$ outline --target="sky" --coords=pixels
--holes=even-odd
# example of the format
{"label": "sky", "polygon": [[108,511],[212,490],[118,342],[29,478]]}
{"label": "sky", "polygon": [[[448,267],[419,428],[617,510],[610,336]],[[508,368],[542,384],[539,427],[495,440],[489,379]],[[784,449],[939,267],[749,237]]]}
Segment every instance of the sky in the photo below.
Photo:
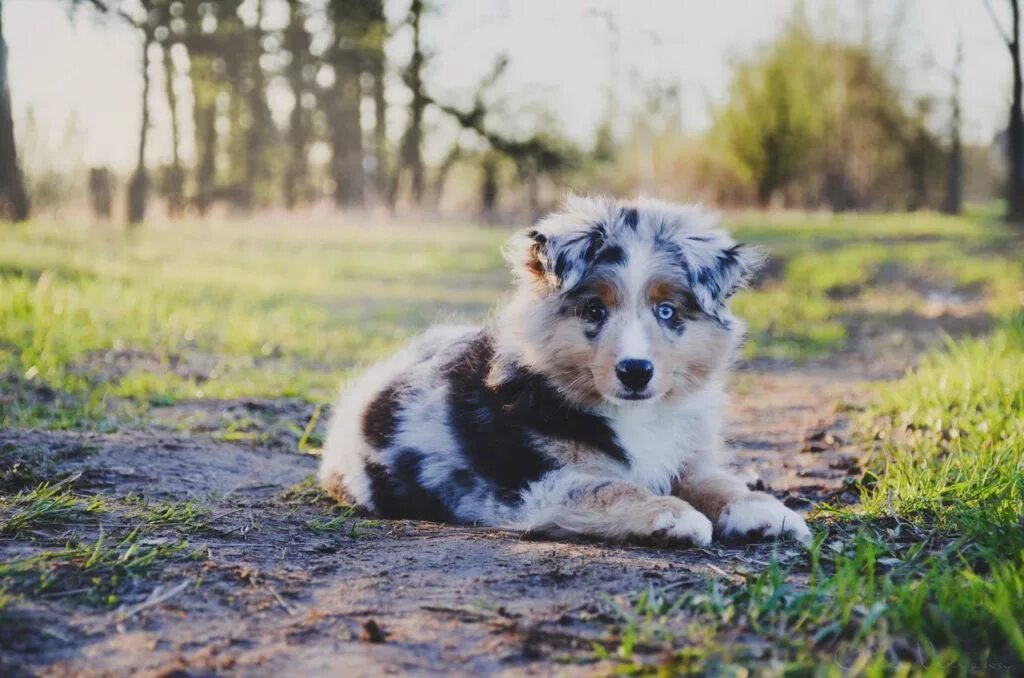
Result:
{"label": "sky", "polygon": [[[438,0],[423,26],[431,55],[426,80],[433,96],[456,102],[467,98],[500,53],[507,54],[511,62],[498,91],[510,111],[528,121],[542,109],[569,137],[587,142],[606,113],[611,91],[621,112],[642,108],[639,89],[655,84],[678,89],[685,130],[696,134],[708,128],[710,108],[723,102],[734,62],[754,54],[772,41],[799,0]],[[6,0],[3,5],[16,133],[29,158],[44,158],[55,167],[62,162],[128,169],[134,162],[141,113],[140,40],[131,30],[112,21],[100,22],[86,9],[70,17],[67,0]],[[1010,88],[1009,55],[981,0],[804,0],[805,9],[820,29],[859,41],[868,25],[874,43],[891,46],[904,84],[914,92],[948,100],[950,72],[959,34],[964,42],[963,98],[965,139],[972,143],[988,143],[1007,117]],[[169,134],[160,81],[154,75],[152,157],[158,161],[169,155]],[[407,36],[401,32],[389,43],[391,63],[402,64],[408,53]],[[409,0],[386,0],[389,18],[397,25]],[[994,9],[1007,26],[1006,0],[991,0]],[[405,95],[395,81],[388,98],[399,104]],[[273,91],[270,103],[283,120],[287,112]],[[935,125],[941,126],[945,108],[937,107]],[[184,134],[189,137],[190,121],[185,120]]]}

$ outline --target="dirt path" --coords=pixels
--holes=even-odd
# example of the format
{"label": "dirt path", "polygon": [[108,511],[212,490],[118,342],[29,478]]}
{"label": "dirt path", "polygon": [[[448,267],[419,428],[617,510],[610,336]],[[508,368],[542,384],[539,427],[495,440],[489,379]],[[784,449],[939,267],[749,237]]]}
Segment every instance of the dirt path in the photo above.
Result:
{"label": "dirt path", "polygon": [[[5,673],[98,674],[130,671],[310,675],[344,671],[345,676],[427,672],[535,674],[593,674],[609,667],[594,662],[593,643],[610,644],[622,619],[614,611],[649,586],[687,587],[765,565],[772,555],[783,560],[796,554],[789,545],[678,550],[527,540],[513,533],[410,522],[346,520],[340,529],[313,530],[310,521],[331,519],[328,507],[308,488],[294,491],[315,470],[315,457],[287,452],[269,435],[260,444],[219,442],[201,434],[186,436],[153,432],[102,435],[8,431],[0,433],[0,445],[55,474],[81,473],[76,489],[121,497],[130,492],[158,501],[195,499],[206,511],[186,528],[156,527],[149,541],[188,539],[190,557],[174,557],[129,582],[116,607],[82,603],[72,583],[59,580],[43,595],[27,596],[4,611],[0,664]],[[864,399],[863,371],[855,365],[836,362],[815,368],[747,367],[736,375],[732,439],[739,449],[738,465],[754,484],[771,490],[801,511],[827,496],[842,501],[844,480],[856,471],[860,451],[850,446],[844,405]],[[0,560],[63,544],[70,532],[58,529],[0,541]],[[90,516],[73,527],[79,539],[114,530],[122,516]],[[307,413],[269,403],[247,403],[246,409],[270,409],[270,419],[292,417],[301,426]]]}

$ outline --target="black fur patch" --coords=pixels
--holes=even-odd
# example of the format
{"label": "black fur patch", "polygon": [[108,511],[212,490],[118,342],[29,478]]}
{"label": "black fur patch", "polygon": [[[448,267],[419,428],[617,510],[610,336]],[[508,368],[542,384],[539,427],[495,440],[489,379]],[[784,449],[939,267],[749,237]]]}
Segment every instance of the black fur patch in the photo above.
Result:
{"label": "black fur patch", "polygon": [[623,208],[621,211],[621,219],[624,225],[634,231],[637,229],[638,221],[638,210],[635,208]]}
{"label": "black fur patch", "polygon": [[407,448],[399,452],[390,470],[384,465],[371,461],[364,462],[364,468],[370,479],[372,496],[377,513],[387,518],[427,520],[437,522],[454,522],[454,516],[441,500],[433,493],[422,486],[419,481],[419,471],[423,456],[415,449]]}
{"label": "black fur patch", "polygon": [[595,263],[599,264],[620,265],[626,260],[626,252],[621,246],[615,245],[609,245],[600,250],[595,259]]}
{"label": "black fur patch", "polygon": [[449,410],[450,424],[460,444],[460,452],[474,473],[493,486],[498,499],[508,503],[518,503],[520,491],[555,467],[552,461],[530,443],[526,430],[511,419],[504,409],[505,403],[497,392],[488,388],[485,381],[495,352],[489,335],[481,333],[468,344],[465,351],[442,369],[449,382]]}
{"label": "black fur patch", "polygon": [[574,270],[582,272],[592,263],[605,243],[606,239],[606,232],[603,224],[598,224],[588,231],[573,236],[563,242],[553,241],[556,248],[554,268],[554,274],[560,281],[565,279],[569,271]]}
{"label": "black fur patch", "polygon": [[511,419],[519,424],[549,436],[565,440],[580,442],[624,464],[629,465],[628,455],[619,443],[614,432],[604,417],[580,410],[563,398],[544,376],[521,367],[516,370],[513,377],[502,385],[499,390],[506,403],[506,412]]}
{"label": "black fur patch", "polygon": [[444,369],[450,385],[449,401],[451,424],[459,440],[462,454],[475,473],[494,486],[498,497],[508,503],[517,503],[522,489],[556,467],[555,462],[534,446],[530,438],[531,431],[566,440],[578,441],[628,465],[628,458],[605,419],[579,410],[561,396],[543,376],[520,367],[514,369],[510,377],[496,388],[490,388],[484,383],[495,353],[490,335],[481,332],[467,347],[466,351]]}
{"label": "black fur patch", "polygon": [[748,272],[740,256],[741,243],[718,251],[714,264],[706,267],[688,269],[690,284],[693,289],[702,291],[704,296],[713,307],[704,309],[707,314],[726,327],[730,324],[722,318],[721,311],[729,297],[733,295],[740,286]]}
{"label": "black fur patch", "polygon": [[587,247],[584,253],[584,260],[587,262],[594,262],[598,254],[604,246],[607,238],[606,229],[603,224],[597,224],[589,234]]}
{"label": "black fur patch", "polygon": [[727,298],[733,295],[741,284],[744,276],[747,272],[740,258],[739,252],[743,245],[741,242],[729,248],[723,250],[719,257],[718,263],[721,269],[731,274],[732,278],[724,290],[725,297]]}
{"label": "black fur patch", "polygon": [[654,245],[656,251],[665,253],[682,270],[685,275],[689,276],[690,271],[688,261],[681,247],[670,238],[662,233],[655,234]]}
{"label": "black fur patch", "polygon": [[362,426],[362,431],[365,438],[370,445],[377,449],[383,449],[389,446],[397,430],[399,422],[398,412],[400,407],[399,394],[400,385],[394,382],[380,392],[367,408],[363,415]]}

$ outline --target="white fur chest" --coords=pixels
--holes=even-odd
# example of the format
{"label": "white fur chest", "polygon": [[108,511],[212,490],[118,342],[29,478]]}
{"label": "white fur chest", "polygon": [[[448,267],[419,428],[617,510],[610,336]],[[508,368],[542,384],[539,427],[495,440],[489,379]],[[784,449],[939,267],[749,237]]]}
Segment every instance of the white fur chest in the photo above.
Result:
{"label": "white fur chest", "polygon": [[724,395],[718,389],[705,389],[680,402],[630,406],[616,409],[609,419],[620,443],[630,457],[630,467],[624,477],[645,487],[658,494],[669,494],[673,480],[685,466],[718,461],[721,445],[721,414],[724,404]]}

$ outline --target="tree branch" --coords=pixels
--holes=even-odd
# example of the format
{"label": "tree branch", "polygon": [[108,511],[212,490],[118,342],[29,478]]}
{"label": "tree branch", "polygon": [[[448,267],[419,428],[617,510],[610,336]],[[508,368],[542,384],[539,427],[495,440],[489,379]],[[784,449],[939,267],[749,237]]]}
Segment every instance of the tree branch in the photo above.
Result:
{"label": "tree branch", "polygon": [[89,4],[102,14],[115,14],[123,20],[130,24],[134,28],[142,30],[145,28],[144,22],[141,23],[126,12],[120,6],[113,10],[106,0],[79,0]]}
{"label": "tree branch", "polygon": [[983,3],[991,19],[996,30],[1008,48],[1012,49],[1012,41],[1010,36],[1004,31],[990,3],[990,0],[983,0]]}

